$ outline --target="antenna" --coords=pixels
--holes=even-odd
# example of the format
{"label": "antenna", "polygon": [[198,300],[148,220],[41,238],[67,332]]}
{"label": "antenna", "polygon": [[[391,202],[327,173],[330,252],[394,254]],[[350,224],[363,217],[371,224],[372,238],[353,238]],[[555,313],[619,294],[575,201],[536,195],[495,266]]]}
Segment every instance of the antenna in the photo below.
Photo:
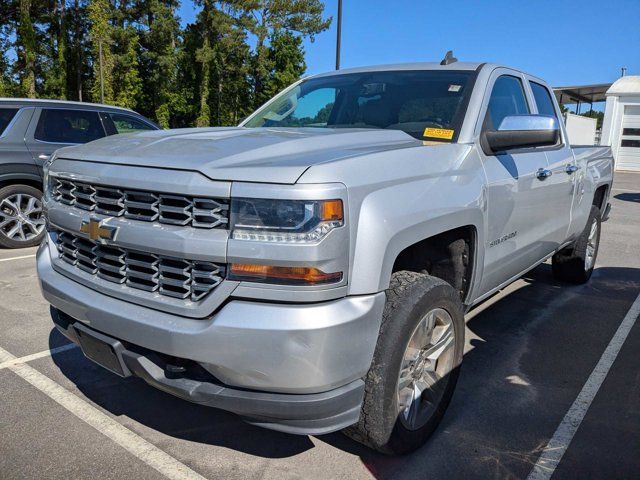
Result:
{"label": "antenna", "polygon": [[448,65],[454,63],[458,61],[453,55],[453,53],[450,49],[446,54],[444,58],[440,63],[440,65]]}

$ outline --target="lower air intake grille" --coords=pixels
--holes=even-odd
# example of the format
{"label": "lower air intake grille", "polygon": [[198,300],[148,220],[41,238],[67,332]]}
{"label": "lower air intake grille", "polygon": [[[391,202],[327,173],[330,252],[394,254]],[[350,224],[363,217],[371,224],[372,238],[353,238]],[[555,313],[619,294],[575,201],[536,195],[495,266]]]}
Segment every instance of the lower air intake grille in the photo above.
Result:
{"label": "lower air intake grille", "polygon": [[162,295],[195,301],[199,301],[216,288],[223,280],[225,273],[225,266],[211,262],[188,260],[164,256],[113,246],[102,245],[71,233],[59,231],[55,237],[58,250],[61,259],[85,272],[108,281],[151,292],[157,292]]}

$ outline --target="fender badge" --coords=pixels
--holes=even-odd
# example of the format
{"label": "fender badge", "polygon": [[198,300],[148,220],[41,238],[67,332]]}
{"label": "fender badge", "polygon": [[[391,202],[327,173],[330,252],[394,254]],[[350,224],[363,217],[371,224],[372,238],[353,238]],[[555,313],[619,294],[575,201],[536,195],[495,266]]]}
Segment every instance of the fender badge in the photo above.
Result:
{"label": "fender badge", "polygon": [[515,231],[503,236],[498,239],[494,240],[489,243],[489,247],[492,247],[500,244],[516,236],[517,235],[517,231]]}

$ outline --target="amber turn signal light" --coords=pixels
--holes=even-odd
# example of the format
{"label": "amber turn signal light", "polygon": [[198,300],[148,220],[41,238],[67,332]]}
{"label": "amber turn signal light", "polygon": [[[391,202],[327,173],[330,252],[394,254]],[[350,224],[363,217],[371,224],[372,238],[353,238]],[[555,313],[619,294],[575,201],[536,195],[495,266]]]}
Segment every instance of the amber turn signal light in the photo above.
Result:
{"label": "amber turn signal light", "polygon": [[241,264],[235,263],[230,265],[230,273],[229,278],[233,280],[239,280],[296,285],[311,285],[338,282],[342,280],[343,272],[326,273],[314,267],[289,267],[249,264]]}
{"label": "amber turn signal light", "polygon": [[338,199],[334,200],[325,200],[320,203],[320,219],[323,221],[343,221],[344,218],[342,201]]}

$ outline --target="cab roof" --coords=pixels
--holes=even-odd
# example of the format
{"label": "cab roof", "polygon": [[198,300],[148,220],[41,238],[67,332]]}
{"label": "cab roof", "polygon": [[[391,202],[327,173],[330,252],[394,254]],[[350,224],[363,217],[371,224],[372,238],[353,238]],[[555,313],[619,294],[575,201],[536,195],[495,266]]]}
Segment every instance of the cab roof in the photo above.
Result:
{"label": "cab roof", "polygon": [[456,62],[446,65],[442,65],[437,62],[418,62],[414,63],[405,63],[367,66],[344,69],[313,75],[313,78],[336,75],[380,71],[397,71],[428,70],[457,71],[465,70],[468,71],[473,71],[486,64],[478,62]]}

